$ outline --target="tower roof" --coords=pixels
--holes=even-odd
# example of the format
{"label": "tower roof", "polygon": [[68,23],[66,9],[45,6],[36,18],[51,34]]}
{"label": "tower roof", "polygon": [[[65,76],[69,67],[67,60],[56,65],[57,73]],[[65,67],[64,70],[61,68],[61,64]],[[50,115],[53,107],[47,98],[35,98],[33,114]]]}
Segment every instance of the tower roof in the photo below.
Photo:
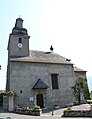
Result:
{"label": "tower roof", "polygon": [[21,20],[19,21],[23,21],[23,19],[19,17],[19,18],[16,19],[16,21]]}
{"label": "tower roof", "polygon": [[12,33],[13,35],[17,35],[21,34],[22,35],[28,35],[27,31],[24,27],[23,29],[23,19],[21,18],[17,18],[15,23],[15,27],[12,29]]}

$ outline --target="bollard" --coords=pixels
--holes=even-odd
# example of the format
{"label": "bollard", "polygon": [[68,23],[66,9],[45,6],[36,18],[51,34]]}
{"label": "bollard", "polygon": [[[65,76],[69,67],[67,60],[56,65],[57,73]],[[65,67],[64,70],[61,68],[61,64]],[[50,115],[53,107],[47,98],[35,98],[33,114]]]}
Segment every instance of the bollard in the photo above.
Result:
{"label": "bollard", "polygon": [[52,117],[54,114],[52,109],[52,111]]}

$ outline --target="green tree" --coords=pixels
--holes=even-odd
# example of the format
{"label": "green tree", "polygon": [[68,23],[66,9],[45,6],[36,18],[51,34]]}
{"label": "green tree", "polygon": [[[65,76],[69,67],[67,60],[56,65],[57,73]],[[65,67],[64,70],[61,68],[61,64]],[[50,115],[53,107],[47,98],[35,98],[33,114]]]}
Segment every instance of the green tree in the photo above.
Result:
{"label": "green tree", "polygon": [[72,87],[73,91],[73,93],[77,102],[80,103],[80,90],[82,87],[83,91],[85,100],[90,99],[90,95],[87,83],[87,79],[84,79],[80,77],[81,78],[79,78],[75,81],[75,85]]}

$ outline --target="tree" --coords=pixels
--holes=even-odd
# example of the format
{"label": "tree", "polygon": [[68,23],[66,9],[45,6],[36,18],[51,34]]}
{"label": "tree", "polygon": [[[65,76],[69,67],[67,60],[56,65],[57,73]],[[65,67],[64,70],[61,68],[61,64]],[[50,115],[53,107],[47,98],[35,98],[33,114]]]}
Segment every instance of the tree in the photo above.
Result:
{"label": "tree", "polygon": [[90,99],[90,95],[87,83],[87,79],[84,79],[80,77],[75,81],[75,85],[71,88],[73,89],[73,93],[77,102],[80,104],[80,90],[83,89],[83,92],[85,100]]}

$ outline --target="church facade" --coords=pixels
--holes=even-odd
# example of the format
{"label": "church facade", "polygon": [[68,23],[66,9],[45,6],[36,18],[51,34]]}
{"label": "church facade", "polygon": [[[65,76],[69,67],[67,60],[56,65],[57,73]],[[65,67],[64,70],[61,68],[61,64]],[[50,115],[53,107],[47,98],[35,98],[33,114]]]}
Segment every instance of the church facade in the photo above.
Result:
{"label": "church facade", "polygon": [[17,18],[19,19],[16,19],[15,27],[12,29],[12,33],[9,35],[8,50],[8,58],[7,75],[6,90],[11,90],[15,91],[17,95],[16,104],[17,105],[21,106],[26,105],[30,105],[28,106],[33,107],[36,105],[40,106],[42,108],[48,107],[52,107],[56,105],[64,106],[70,104],[74,102],[75,100],[72,89],[70,88],[75,84],[75,80],[79,77],[87,78],[86,77],[86,71],[80,69],[76,67],[74,67],[73,63],[70,62],[70,60],[53,52],[53,48],[51,48],[51,51],[47,52],[42,51],[30,50],[29,49],[29,41],[30,37],[28,34],[26,29],[24,28],[23,27],[23,21],[21,18]]}

